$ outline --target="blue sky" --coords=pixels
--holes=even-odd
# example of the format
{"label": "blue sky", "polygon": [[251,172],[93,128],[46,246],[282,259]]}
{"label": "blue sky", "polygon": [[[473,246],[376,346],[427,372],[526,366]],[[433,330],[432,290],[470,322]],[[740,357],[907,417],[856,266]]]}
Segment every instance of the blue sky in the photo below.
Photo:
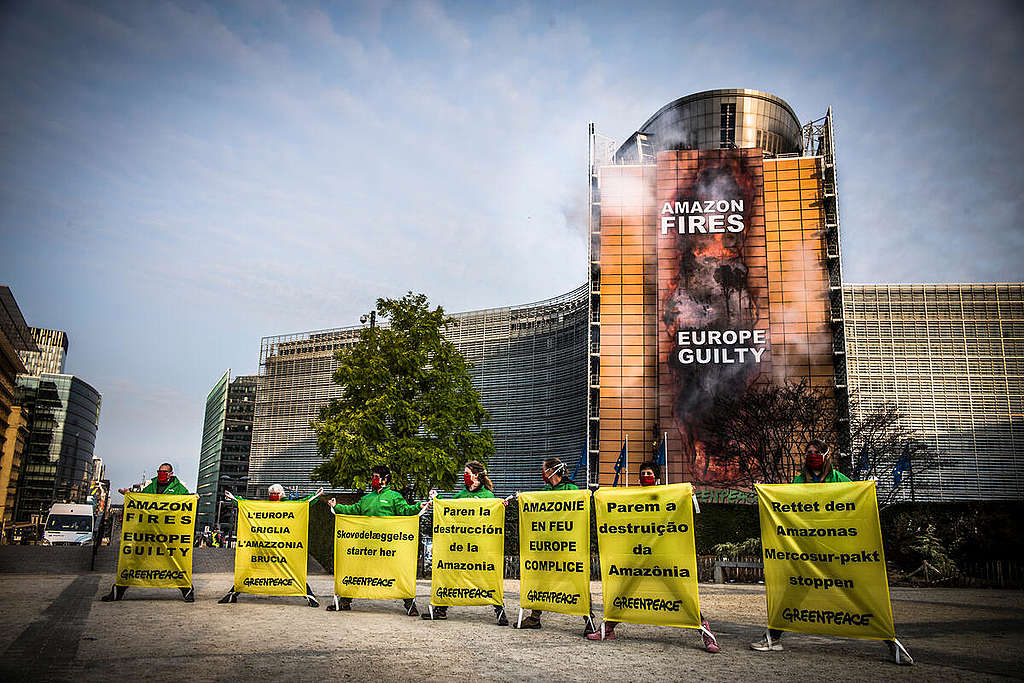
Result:
{"label": "blue sky", "polygon": [[262,336],[353,324],[380,297],[421,290],[451,312],[534,301],[569,291],[586,278],[586,124],[621,141],[664,104],[685,94],[722,87],[756,88],[785,98],[805,122],[833,107],[836,120],[845,278],[852,282],[1018,281],[1024,279],[1024,229],[1021,224],[1024,16],[1018,3],[977,2],[899,3],[461,3],[417,2],[313,3],[189,3],[136,1],[116,3],[12,2],[0,8],[0,235],[6,256],[0,282],[10,285],[29,324],[69,331],[68,368],[104,393],[97,451],[116,487],[126,485],[170,459],[190,487],[195,481],[206,393],[228,366],[234,375],[256,372]]}

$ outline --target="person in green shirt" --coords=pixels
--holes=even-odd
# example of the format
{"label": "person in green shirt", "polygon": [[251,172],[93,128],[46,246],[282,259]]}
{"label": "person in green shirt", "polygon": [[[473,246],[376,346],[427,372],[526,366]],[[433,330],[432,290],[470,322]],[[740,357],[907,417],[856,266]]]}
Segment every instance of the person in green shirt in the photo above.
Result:
{"label": "person in green shirt", "polygon": [[[578,486],[572,481],[567,472],[567,466],[558,457],[549,457],[542,464],[541,475],[545,485],[540,491],[564,491],[579,490]],[[531,610],[530,614],[520,622],[511,623],[513,628],[526,629],[540,629],[543,610]],[[582,636],[586,637],[595,632],[592,615],[588,618],[584,618],[584,632]]]}
{"label": "person in green shirt", "polygon": [[[191,495],[186,486],[180,482],[173,472],[173,466],[166,462],[158,466],[157,477],[141,490],[140,493],[154,494]],[[122,600],[128,586],[120,586],[115,583],[108,594],[101,597],[101,601],[108,602]],[[190,603],[194,602],[194,586],[179,587],[182,594],[183,600]],[[122,488],[118,490],[123,495],[130,490]]]}
{"label": "person in green shirt", "polygon": [[[487,470],[483,464],[475,460],[470,460],[465,465],[463,473],[464,488],[451,497],[453,499],[476,498],[494,498],[493,485],[487,474]],[[424,612],[421,618],[425,620],[447,620],[447,606],[437,606],[431,611]],[[494,606],[496,622],[498,626],[507,626],[509,622],[503,604]],[[429,506],[437,492],[431,492],[431,500],[425,505]]]}
{"label": "person in green shirt", "polygon": [[[371,491],[363,496],[354,504],[338,504],[334,497],[327,502],[335,514],[371,516],[405,516],[418,515],[427,504],[409,504],[400,493],[390,488],[390,469],[385,465],[377,465],[371,468]],[[352,597],[339,597],[337,607],[328,604],[327,611],[351,611]],[[404,605],[407,615],[415,617],[420,614],[413,598],[405,598]]]}
{"label": "person in green shirt", "polygon": [[[268,501],[285,501],[285,492],[284,487],[280,484],[273,484],[268,489]],[[239,592],[235,590],[234,584],[226,595],[221,598],[218,602],[219,604],[236,603]],[[307,581],[306,588],[306,592],[307,606],[317,608],[320,605]],[[324,491],[321,487],[318,491],[306,497],[298,499],[293,502],[306,502],[312,505]],[[229,491],[225,491],[225,501],[229,501],[236,502],[240,500],[250,500],[240,496],[236,496]]]}
{"label": "person in green shirt", "polygon": [[[832,483],[851,482],[849,478],[834,468],[830,449],[822,440],[813,439],[808,442],[806,450],[805,463],[801,471],[792,480],[792,484]],[[780,641],[783,633],[781,629],[768,629],[764,638],[760,641],[750,644],[751,649],[762,652],[777,651],[782,651],[783,647]],[[897,664],[904,665],[914,665],[914,660],[906,650],[898,651],[896,643],[891,640],[885,640],[890,652]]]}
{"label": "person in green shirt", "polygon": [[849,478],[834,468],[829,448],[820,440],[815,439],[808,442],[804,467],[794,478],[791,483],[831,483],[850,482]]}

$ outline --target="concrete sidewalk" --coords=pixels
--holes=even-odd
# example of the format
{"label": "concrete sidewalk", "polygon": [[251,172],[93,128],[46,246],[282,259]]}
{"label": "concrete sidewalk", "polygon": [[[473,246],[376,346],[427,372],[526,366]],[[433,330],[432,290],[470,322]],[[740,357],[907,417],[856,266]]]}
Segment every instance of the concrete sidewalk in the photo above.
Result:
{"label": "concrete sidewalk", "polygon": [[[918,661],[915,667],[895,667],[882,643],[787,634],[784,653],[757,653],[746,646],[761,635],[764,616],[764,587],[701,585],[702,606],[721,642],[721,654],[703,652],[697,631],[623,624],[614,641],[592,642],[581,638],[581,618],[546,613],[540,631],[519,631],[495,625],[490,607],[452,608],[447,622],[427,622],[405,616],[399,601],[355,601],[353,612],[333,613],[307,607],[302,599],[242,595],[236,605],[220,605],[215,601],[230,587],[233,576],[226,573],[196,574],[197,603],[185,604],[174,589],[131,589],[122,603],[97,602],[113,581],[113,574],[0,574],[0,675],[5,680],[108,681],[113,677],[129,676],[145,680],[360,680],[384,678],[391,680],[603,680],[734,679],[944,680],[952,678],[991,679],[1020,676],[1024,666],[1024,595],[1015,591],[893,589],[894,609],[899,635]],[[326,606],[333,587],[330,575],[313,575],[309,581]],[[518,581],[506,581],[505,603],[514,619],[518,600]],[[430,584],[420,582],[418,602],[423,609]],[[598,616],[600,612],[600,583],[592,585]]]}

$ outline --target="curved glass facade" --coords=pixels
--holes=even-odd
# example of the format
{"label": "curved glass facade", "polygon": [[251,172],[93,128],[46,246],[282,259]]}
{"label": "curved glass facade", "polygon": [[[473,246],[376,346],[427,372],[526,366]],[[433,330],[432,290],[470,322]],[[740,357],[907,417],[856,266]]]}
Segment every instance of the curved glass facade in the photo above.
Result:
{"label": "curved glass facade", "polygon": [[23,454],[22,469],[19,480],[15,517],[15,522],[29,522],[35,514],[44,515],[53,502],[85,502],[90,492],[90,475],[102,396],[92,386],[73,375],[44,374],[38,377],[23,375],[18,376],[18,398],[31,432]]}
{"label": "curved glass facade", "polygon": [[664,106],[644,123],[616,152],[615,159],[617,163],[632,163],[653,162],[656,152],[666,150],[700,150],[746,148],[759,148],[767,156],[802,153],[801,125],[794,112],[784,100],[768,93],[746,89],[720,89],[697,93],[680,98]]}
{"label": "curved glass facade", "polygon": [[[491,418],[484,425],[494,433],[496,452],[487,466],[498,494],[542,488],[538,466],[545,457],[560,457],[574,469],[586,442],[587,431],[587,357],[588,285],[583,285],[564,295],[536,303],[453,314],[455,321],[444,333],[472,364],[473,381]],[[356,341],[360,327],[347,327],[266,338],[262,339],[259,384],[255,408],[249,475],[249,496],[263,495],[270,484],[278,483],[301,492],[312,492],[319,485],[310,480],[311,471],[320,461],[311,424],[322,406],[341,393],[331,377],[337,365],[333,351]]]}

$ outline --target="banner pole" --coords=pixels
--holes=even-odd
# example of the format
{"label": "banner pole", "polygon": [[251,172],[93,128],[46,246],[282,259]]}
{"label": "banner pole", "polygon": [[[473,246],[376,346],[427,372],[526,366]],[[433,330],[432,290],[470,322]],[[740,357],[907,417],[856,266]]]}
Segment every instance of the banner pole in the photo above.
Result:
{"label": "banner pole", "polygon": [[624,466],[625,474],[624,479],[626,487],[629,487],[628,474],[629,453],[628,448],[628,432],[625,436],[625,459]]}
{"label": "banner pole", "polygon": [[523,609],[524,608],[520,607],[517,621],[517,625],[516,628],[519,629],[521,628],[523,615]]}

